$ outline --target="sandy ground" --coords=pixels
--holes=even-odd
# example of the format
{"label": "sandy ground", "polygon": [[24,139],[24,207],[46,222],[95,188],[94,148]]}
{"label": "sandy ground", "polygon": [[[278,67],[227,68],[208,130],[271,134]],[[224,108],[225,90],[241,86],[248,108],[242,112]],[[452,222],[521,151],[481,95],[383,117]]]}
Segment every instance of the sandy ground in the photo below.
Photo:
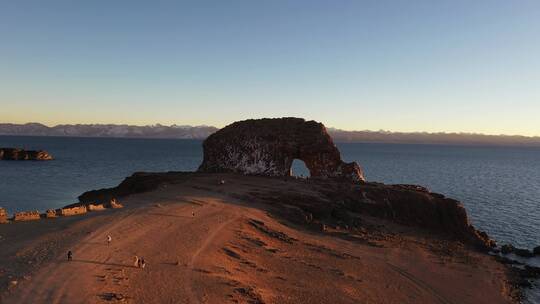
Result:
{"label": "sandy ground", "polygon": [[[4,293],[1,303],[115,303],[114,295],[123,295],[126,303],[444,303],[511,303],[504,285],[505,269],[488,256],[469,252],[460,257],[450,256],[429,248],[429,236],[380,239],[375,243],[355,242],[328,232],[315,232],[282,223],[268,214],[264,207],[240,199],[238,194],[260,187],[279,187],[279,183],[241,178],[229,178],[226,185],[218,186],[215,178],[207,176],[176,185],[167,185],[156,191],[131,196],[122,201],[127,208],[71,219],[58,219],[54,222],[13,224],[0,226],[0,235],[5,236],[1,244],[4,258],[0,266],[7,269],[14,258],[29,252],[49,251],[38,268]],[[145,270],[134,266],[134,256],[143,257],[147,263]],[[74,252],[73,261],[68,262],[65,255],[68,248]],[[112,243],[107,246],[106,235],[112,235]],[[16,232],[22,236],[15,239],[12,235]],[[10,251],[5,249],[9,239]]]}

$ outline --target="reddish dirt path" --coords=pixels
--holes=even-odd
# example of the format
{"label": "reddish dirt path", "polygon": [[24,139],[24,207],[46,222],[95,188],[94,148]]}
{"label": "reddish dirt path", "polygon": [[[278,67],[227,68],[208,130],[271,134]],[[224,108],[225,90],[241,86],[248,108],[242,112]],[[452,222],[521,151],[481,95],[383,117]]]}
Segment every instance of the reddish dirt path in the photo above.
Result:
{"label": "reddish dirt path", "polygon": [[[469,262],[447,260],[413,243],[405,245],[389,241],[381,246],[372,246],[317,233],[293,229],[278,222],[263,210],[246,207],[244,202],[232,198],[222,190],[216,191],[188,183],[164,188],[154,192],[130,196],[125,202],[129,207],[116,213],[111,221],[92,230],[72,247],[75,259],[68,263],[62,254],[43,267],[27,282],[6,299],[4,303],[107,303],[112,294],[124,294],[127,303],[442,303],[511,303],[503,294],[503,268],[483,256],[473,256]],[[148,265],[144,270],[133,266],[135,255],[146,258]],[[110,234],[113,238],[112,244],[107,246],[105,237]],[[227,187],[235,188],[233,180],[227,182]],[[246,188],[239,182],[236,192]]]}

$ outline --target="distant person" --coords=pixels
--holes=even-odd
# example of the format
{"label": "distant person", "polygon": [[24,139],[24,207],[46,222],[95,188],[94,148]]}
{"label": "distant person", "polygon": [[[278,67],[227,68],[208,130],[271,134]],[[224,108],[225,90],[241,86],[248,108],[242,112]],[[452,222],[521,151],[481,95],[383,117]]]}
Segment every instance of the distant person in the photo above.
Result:
{"label": "distant person", "polygon": [[107,245],[111,245],[110,244],[112,241],[112,237],[109,235],[107,235]]}
{"label": "distant person", "polygon": [[146,264],[144,257],[141,257],[140,262],[140,268],[144,269]]}
{"label": "distant person", "polygon": [[139,257],[135,255],[134,264],[135,267],[139,267]]}
{"label": "distant person", "polygon": [[67,257],[68,261],[72,261],[72,258],[73,254],[71,250],[70,249],[67,253]]}

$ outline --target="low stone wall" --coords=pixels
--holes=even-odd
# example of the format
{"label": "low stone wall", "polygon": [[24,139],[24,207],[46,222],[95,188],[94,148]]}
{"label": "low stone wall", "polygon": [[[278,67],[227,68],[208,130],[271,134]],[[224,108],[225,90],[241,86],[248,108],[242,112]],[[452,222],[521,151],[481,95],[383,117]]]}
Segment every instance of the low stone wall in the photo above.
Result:
{"label": "low stone wall", "polygon": [[[113,209],[123,208],[123,205],[113,198],[108,204],[95,204],[91,203],[87,205],[82,205],[70,207],[59,209],[49,209],[42,215],[37,211],[30,211],[18,212],[13,215],[12,221],[25,221],[38,220],[42,218],[55,218],[59,216],[72,216],[76,215],[85,214],[89,211],[102,211],[108,209],[108,208]],[[10,223],[7,212],[4,208],[0,208],[0,224],[6,223]]]}
{"label": "low stone wall", "polygon": [[66,208],[60,209],[60,215],[65,216],[72,216],[76,215],[83,214],[87,213],[87,207],[85,206],[77,206],[79,207]]}
{"label": "low stone wall", "polygon": [[16,221],[26,221],[39,220],[40,218],[40,213],[37,211],[25,211],[21,212],[18,212],[14,214],[13,220]]}
{"label": "low stone wall", "polygon": [[106,207],[102,204],[90,204],[87,207],[89,212],[90,211],[101,211],[106,209]]}
{"label": "low stone wall", "polygon": [[3,223],[7,223],[8,221],[8,215],[5,209],[4,208],[0,208],[0,224]]}

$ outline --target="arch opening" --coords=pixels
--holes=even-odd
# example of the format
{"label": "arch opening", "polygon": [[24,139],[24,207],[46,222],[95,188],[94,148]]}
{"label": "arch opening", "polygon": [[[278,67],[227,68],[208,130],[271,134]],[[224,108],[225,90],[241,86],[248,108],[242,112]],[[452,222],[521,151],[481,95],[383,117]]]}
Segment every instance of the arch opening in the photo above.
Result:
{"label": "arch opening", "polygon": [[298,177],[303,178],[309,178],[311,175],[309,168],[306,166],[305,162],[299,159],[293,159],[290,170],[290,176]]}

